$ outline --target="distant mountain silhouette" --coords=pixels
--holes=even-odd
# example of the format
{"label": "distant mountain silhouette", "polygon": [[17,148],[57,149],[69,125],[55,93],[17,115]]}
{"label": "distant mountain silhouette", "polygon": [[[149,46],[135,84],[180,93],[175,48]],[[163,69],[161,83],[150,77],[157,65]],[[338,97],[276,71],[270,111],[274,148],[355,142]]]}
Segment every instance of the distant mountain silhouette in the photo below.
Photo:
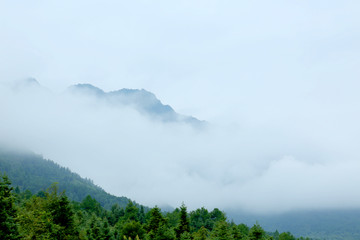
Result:
{"label": "distant mountain silhouette", "polygon": [[139,112],[152,118],[165,122],[174,122],[185,123],[190,124],[195,127],[203,127],[207,124],[205,121],[201,121],[191,116],[187,116],[179,114],[169,105],[165,105],[152,93],[146,90],[142,89],[126,89],[126,88],[115,91],[105,92],[101,89],[94,86],[90,84],[78,84],[69,87],[69,91],[74,94],[80,94],[100,98],[106,100],[109,104],[116,105],[128,106],[132,107]]}
{"label": "distant mountain silhouette", "polygon": [[48,91],[46,88],[39,84],[39,82],[34,78],[28,78],[17,81],[15,81],[12,85],[12,89],[16,92],[25,92],[29,90],[29,89],[33,91],[40,92],[46,92]]}
{"label": "distant mountain silhouette", "polygon": [[[187,124],[197,129],[203,129],[207,124],[207,122],[198,119],[192,116],[188,116],[177,113],[171,106],[163,104],[153,93],[143,89],[129,89],[125,88],[114,91],[106,92],[101,89],[90,84],[77,84],[69,87],[65,92],[75,95],[80,95],[100,99],[105,103],[117,107],[126,106],[134,109],[143,115],[152,119],[166,123],[182,123]],[[44,87],[34,78],[27,78],[13,83],[11,87],[14,92],[24,94],[50,96],[54,94],[48,89]]]}

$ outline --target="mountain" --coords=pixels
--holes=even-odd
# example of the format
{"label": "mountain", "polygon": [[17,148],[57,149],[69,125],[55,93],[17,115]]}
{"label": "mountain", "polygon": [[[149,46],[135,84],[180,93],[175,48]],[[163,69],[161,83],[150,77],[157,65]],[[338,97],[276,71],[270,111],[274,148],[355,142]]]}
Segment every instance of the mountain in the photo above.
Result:
{"label": "mountain", "polygon": [[[141,114],[152,119],[166,123],[180,123],[187,124],[197,129],[201,129],[206,127],[207,123],[192,116],[188,116],[177,113],[171,106],[163,104],[155,95],[155,94],[144,89],[129,89],[125,88],[114,91],[106,92],[101,89],[90,84],[76,84],[67,88],[65,92],[73,96],[79,96],[93,98],[97,100],[101,100],[101,103],[107,104],[114,107],[121,107],[126,106],[134,109]],[[30,96],[44,96],[48,97],[54,95],[51,91],[44,87],[34,78],[28,78],[22,80],[13,82],[11,85],[11,89],[18,94],[30,94]]]}
{"label": "mountain", "polygon": [[37,93],[49,93],[49,90],[42,86],[35,78],[30,77],[28,78],[16,81],[11,84],[11,88],[14,92],[21,93],[25,93],[31,91]]}
{"label": "mountain", "polygon": [[125,207],[131,199],[124,197],[116,197],[106,192],[100,187],[94,184],[91,180],[82,178],[77,174],[70,171],[69,169],[62,167],[50,160],[45,159],[41,156],[27,151],[10,150],[2,148],[0,150],[0,173],[6,173],[11,180],[14,187],[18,186],[22,191],[29,190],[33,193],[46,190],[52,183],[57,182],[60,191],[66,190],[66,195],[72,200],[80,202],[88,195],[96,199],[104,208],[109,209],[113,204],[117,203],[121,207]]}
{"label": "mountain", "polygon": [[143,89],[126,89],[126,88],[114,91],[109,92],[105,92],[101,89],[94,86],[90,84],[79,84],[68,87],[69,92],[73,94],[80,94],[84,96],[95,97],[104,100],[108,103],[114,106],[128,106],[132,107],[140,113],[149,117],[153,119],[159,120],[163,122],[176,122],[189,124],[195,127],[203,127],[206,125],[206,121],[201,121],[191,116],[182,115],[178,113],[169,105],[165,105],[152,93]]}
{"label": "mountain", "polygon": [[238,223],[239,222],[251,225],[257,222],[265,229],[268,231],[290,232],[296,236],[307,236],[314,239],[339,240],[356,240],[360,239],[360,209],[348,209],[346,210],[334,209],[322,210],[303,210],[291,211],[279,214],[253,214],[245,212],[233,210],[226,210],[228,217]]}

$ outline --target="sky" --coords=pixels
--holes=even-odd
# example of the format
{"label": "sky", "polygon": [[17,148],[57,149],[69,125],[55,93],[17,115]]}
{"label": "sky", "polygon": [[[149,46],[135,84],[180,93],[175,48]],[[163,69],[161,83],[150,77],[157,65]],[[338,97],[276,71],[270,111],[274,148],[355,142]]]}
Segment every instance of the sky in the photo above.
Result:
{"label": "sky", "polygon": [[[214,1],[91,1],[35,1],[0,1],[0,108],[3,116],[0,121],[2,139],[10,138],[94,181],[110,193],[127,196],[145,205],[166,204],[178,206],[184,201],[190,208],[205,207],[236,208],[260,212],[278,212],[299,209],[360,207],[360,192],[358,188],[360,164],[358,147],[360,142],[359,111],[360,67],[360,1]],[[88,99],[76,99],[63,93],[68,86],[79,83],[89,83],[108,91],[124,88],[145,89],[152,92],[165,104],[171,105],[177,112],[207,121],[211,124],[206,131],[195,131],[187,126],[154,122],[128,108],[116,109]],[[34,91],[17,93],[8,89],[12,83],[30,77],[36,78],[50,93]]]}

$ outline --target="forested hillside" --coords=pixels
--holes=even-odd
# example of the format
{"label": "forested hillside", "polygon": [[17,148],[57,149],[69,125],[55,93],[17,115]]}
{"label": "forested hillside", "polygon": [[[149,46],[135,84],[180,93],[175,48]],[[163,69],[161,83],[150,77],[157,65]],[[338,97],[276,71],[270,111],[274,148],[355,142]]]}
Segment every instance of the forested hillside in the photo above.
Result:
{"label": "forested hillside", "polygon": [[122,208],[115,204],[108,210],[102,208],[98,202],[89,195],[80,202],[70,202],[65,194],[59,192],[56,183],[49,187],[47,191],[32,195],[27,192],[22,192],[17,188],[14,192],[10,181],[6,175],[0,175],[0,239],[10,240],[15,239],[51,239],[116,240],[144,239],[149,240],[276,240],[293,240],[297,239],[290,233],[284,232],[267,233],[259,224],[255,224],[251,228],[242,223],[238,225],[228,221],[224,213],[216,208],[211,211],[203,208],[188,212],[184,204],[179,208],[165,214],[161,212],[161,208],[155,207],[147,212],[141,207],[136,206],[133,202],[129,201],[126,207]]}
{"label": "forested hillside", "polygon": [[237,222],[243,222],[247,224],[251,224],[257,221],[266,229],[270,231],[280,230],[281,231],[289,231],[296,236],[304,235],[318,239],[337,240],[356,240],[360,239],[360,225],[358,224],[360,221],[360,209],[325,209],[319,210],[310,210],[294,211],[278,214],[269,214],[265,215],[242,212],[234,210],[227,210],[228,215]]}
{"label": "forested hillside", "polygon": [[10,151],[8,150],[0,149],[0,172],[3,173],[5,172],[11,180],[13,186],[17,186],[23,191],[28,190],[35,194],[40,191],[44,191],[53,183],[57,182],[58,184],[59,191],[66,190],[66,195],[72,200],[77,201],[81,201],[88,195],[90,195],[100,203],[102,207],[109,209],[113,204],[117,203],[121,207],[125,207],[130,199],[123,197],[117,197],[107,193],[101,188],[95,185],[91,180],[82,178],[77,174],[72,172],[68,169],[60,166],[52,161],[44,159],[42,156],[29,152]]}

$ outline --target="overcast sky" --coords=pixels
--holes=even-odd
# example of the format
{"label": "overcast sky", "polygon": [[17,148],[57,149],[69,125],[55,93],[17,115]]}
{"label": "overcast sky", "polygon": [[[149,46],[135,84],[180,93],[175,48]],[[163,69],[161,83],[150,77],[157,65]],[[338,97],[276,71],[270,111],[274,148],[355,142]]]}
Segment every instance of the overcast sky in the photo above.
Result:
{"label": "overcast sky", "polygon": [[[0,109],[5,117],[0,120],[3,135],[20,139],[32,149],[94,181],[111,193],[130,197],[141,203],[150,205],[168,203],[176,207],[183,201],[191,207],[236,207],[254,211],[282,211],[299,208],[340,207],[360,207],[360,193],[358,189],[360,165],[360,114],[359,110],[360,100],[360,1],[284,1],[90,1],[0,1],[0,81],[7,83],[32,76],[53,93],[52,97],[46,94],[14,95],[2,85]],[[61,95],[67,86],[78,83],[90,83],[107,91],[125,88],[143,88],[152,92],[165,104],[169,104],[179,113],[193,116],[210,122],[210,129],[200,133],[184,126],[164,125],[150,121],[130,109],[115,111],[111,108]]]}

